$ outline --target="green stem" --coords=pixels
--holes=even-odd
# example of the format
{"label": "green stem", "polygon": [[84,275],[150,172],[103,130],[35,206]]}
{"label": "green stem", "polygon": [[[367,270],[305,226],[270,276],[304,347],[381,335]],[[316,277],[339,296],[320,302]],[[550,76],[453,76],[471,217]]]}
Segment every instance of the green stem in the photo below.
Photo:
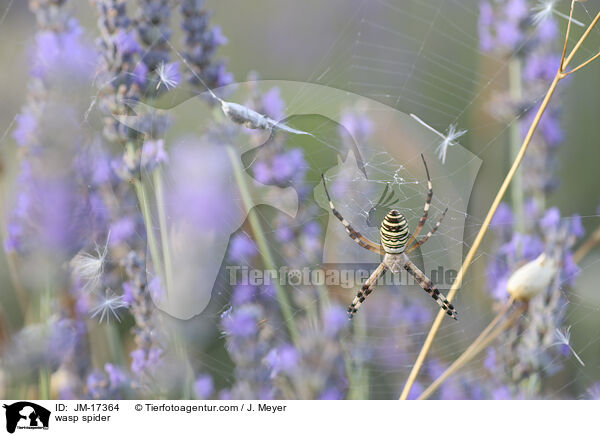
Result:
{"label": "green stem", "polygon": [[[369,371],[362,360],[354,366],[350,380],[350,392],[349,397],[350,399],[363,400],[369,399]],[[355,340],[362,341],[367,339],[367,333],[366,320],[364,316],[360,317],[355,317],[353,320],[354,331],[353,332]]]}
{"label": "green stem", "polygon": [[164,277],[162,268],[163,268],[154,233],[153,222],[149,205],[147,199],[147,194],[146,189],[140,180],[135,180],[134,184],[146,228],[147,240],[148,245],[151,255],[156,274],[160,277]]}
{"label": "green stem", "polygon": [[[278,280],[275,280],[275,285],[278,302],[281,308],[283,317],[291,339],[296,344],[298,344],[299,335],[294,320],[292,308],[286,293]],[[259,248],[264,263],[267,269],[274,270],[276,269],[274,261],[260,223],[255,214],[249,213],[248,218]],[[237,155],[232,147],[228,146],[227,152],[233,167],[235,179],[245,207],[249,212],[252,205],[251,197],[243,177],[242,169]]]}
{"label": "green stem", "polygon": [[113,361],[121,365],[125,365],[127,361],[126,357],[123,351],[123,345],[117,329],[114,324],[106,323],[105,331],[108,344]]}
{"label": "green stem", "polygon": [[162,174],[161,168],[160,167],[155,170],[153,175],[155,190],[155,196],[157,204],[157,208],[159,217],[159,226],[164,265],[166,277],[166,294],[169,295],[169,290],[172,290],[173,282],[172,262],[168,232],[166,213],[165,207]]}
{"label": "green stem", "polygon": [[[182,400],[189,400],[194,398],[193,393],[194,375],[191,369],[188,364],[184,366],[183,371],[185,371],[185,382],[183,383]],[[186,347],[181,335],[176,332],[172,332],[175,333],[172,341],[175,349],[175,353],[182,362],[190,362],[189,354]]]}
{"label": "green stem", "polygon": [[[522,180],[522,171],[518,170],[515,174],[513,184],[511,187],[511,202],[515,218],[515,228],[517,232],[523,233],[524,229],[524,200]],[[513,58],[509,63],[509,88],[512,101],[521,101],[522,95],[521,61],[517,58]],[[510,126],[509,132],[510,134],[510,153],[511,161],[514,161],[519,152],[522,142],[522,128],[520,120],[516,119]]]}
{"label": "green stem", "polygon": [[42,367],[39,372],[39,400],[50,400],[50,375],[49,371],[47,367]]}
{"label": "green stem", "polygon": [[[41,291],[39,299],[39,314],[41,323],[47,323],[51,316],[51,291],[49,285],[46,285],[42,292]],[[39,384],[38,388],[39,398],[42,400],[50,400],[50,372],[47,366],[42,366],[39,371]]]}

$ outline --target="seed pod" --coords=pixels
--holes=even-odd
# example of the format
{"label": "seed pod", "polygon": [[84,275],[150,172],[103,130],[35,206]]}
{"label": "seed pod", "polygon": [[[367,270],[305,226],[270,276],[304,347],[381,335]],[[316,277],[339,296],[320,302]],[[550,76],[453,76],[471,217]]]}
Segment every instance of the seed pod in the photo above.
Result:
{"label": "seed pod", "polygon": [[555,261],[542,253],[539,257],[534,260],[527,263],[515,271],[508,280],[507,286],[509,294],[517,300],[524,301],[528,301],[543,291],[549,286],[557,271],[557,266]]}

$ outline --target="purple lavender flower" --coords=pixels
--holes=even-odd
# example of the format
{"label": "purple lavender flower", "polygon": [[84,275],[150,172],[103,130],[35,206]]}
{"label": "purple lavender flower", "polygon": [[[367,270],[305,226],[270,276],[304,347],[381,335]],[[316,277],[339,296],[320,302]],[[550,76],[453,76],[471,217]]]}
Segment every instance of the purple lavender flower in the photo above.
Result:
{"label": "purple lavender flower", "polygon": [[53,318],[44,323],[29,325],[16,334],[8,348],[5,365],[9,372],[16,377],[28,376],[42,368],[46,368],[50,370],[56,370],[61,364],[69,359],[74,349],[76,341],[76,330],[72,321],[67,319],[59,319]]}
{"label": "purple lavender flower", "polygon": [[324,331],[325,334],[331,337],[335,337],[336,335],[349,325],[348,320],[347,312],[344,307],[338,306],[331,306],[326,308],[323,315]]}
{"label": "purple lavender flower", "polygon": [[123,369],[108,362],[104,367],[104,371],[97,369],[93,370],[87,377],[87,392],[89,397],[93,399],[118,399],[123,397],[122,392],[128,387],[129,379],[127,375]]}
{"label": "purple lavender flower", "polygon": [[147,141],[142,145],[141,160],[141,166],[147,171],[151,173],[155,168],[161,164],[168,162],[168,156],[164,148],[164,140],[160,139],[154,140]]}
{"label": "purple lavender flower", "polygon": [[585,235],[585,229],[582,222],[581,216],[578,214],[574,214],[571,218],[571,233],[577,238],[583,238]]}
{"label": "purple lavender flower", "polygon": [[282,225],[276,228],[276,236],[278,241],[284,243],[289,242],[295,237],[294,232],[289,226],[285,225]]}
{"label": "purple lavender flower", "polygon": [[202,374],[196,378],[196,380],[194,383],[194,394],[196,399],[201,400],[205,400],[210,398],[214,393],[214,384],[213,380],[211,376],[207,374]]}
{"label": "purple lavender flower", "polygon": [[372,135],[374,127],[373,126],[373,122],[363,114],[353,110],[343,111],[340,119],[340,123],[343,128],[340,133],[344,135],[348,132],[354,137],[357,142],[362,143],[368,140],[368,138]]}
{"label": "purple lavender flower", "polygon": [[108,388],[109,382],[106,375],[100,370],[94,370],[88,375],[87,380],[87,388],[90,398],[95,399],[104,399],[108,398]]}
{"label": "purple lavender flower", "polygon": [[155,71],[162,64],[169,63],[170,49],[168,42],[172,33],[169,24],[171,13],[171,6],[168,0],[139,0],[139,5],[135,20],[135,28],[140,42],[143,48],[142,59],[150,71]]}
{"label": "purple lavender flower", "polygon": [[542,228],[547,229],[556,229],[560,222],[561,216],[560,211],[556,208],[550,208],[545,214],[541,220],[540,219],[540,224]]}
{"label": "purple lavender flower", "polygon": [[276,121],[282,120],[285,116],[285,104],[281,97],[281,90],[277,87],[273,87],[263,95],[262,100],[262,107],[264,108],[264,112],[267,116]]}
{"label": "purple lavender flower", "polygon": [[35,136],[38,126],[38,121],[33,112],[33,108],[25,107],[21,113],[16,115],[16,126],[17,126],[13,132],[13,136],[19,146],[23,146],[35,144]]}
{"label": "purple lavender flower", "polygon": [[252,302],[258,294],[258,291],[256,287],[251,285],[242,285],[244,284],[235,286],[233,293],[232,300],[232,305],[236,307],[245,304]]}
{"label": "purple lavender flower", "polygon": [[274,387],[272,383],[271,370],[265,362],[265,358],[269,353],[276,339],[275,331],[271,329],[260,330],[259,323],[264,318],[265,310],[270,310],[268,305],[246,304],[236,308],[231,308],[223,313],[221,323],[226,338],[227,348],[230,356],[236,365],[234,372],[236,380],[230,391],[222,392],[221,398],[244,399],[252,398],[267,399],[272,399],[274,395]]}
{"label": "purple lavender flower", "polygon": [[111,387],[114,389],[118,389],[126,384],[128,380],[128,377],[124,369],[116,365],[109,363],[105,363],[104,369],[108,375]]}
{"label": "purple lavender flower", "polygon": [[244,233],[241,233],[234,236],[230,242],[229,255],[229,260],[236,262],[242,262],[246,261],[258,253],[258,249],[256,244],[249,236]]}
{"label": "purple lavender flower", "polygon": [[492,399],[495,400],[509,400],[513,399],[510,390],[507,386],[500,386],[500,387],[494,390],[492,394]]}
{"label": "purple lavender flower", "polygon": [[258,330],[258,321],[259,321],[257,313],[252,307],[243,307],[224,317],[222,322],[225,333],[232,336],[242,338],[248,338],[257,334]]}
{"label": "purple lavender flower", "polygon": [[147,350],[141,349],[137,349],[131,352],[130,355],[132,359],[131,368],[132,372],[138,375],[143,375],[146,371],[151,371],[157,368],[164,350],[157,348],[151,348]]}
{"label": "purple lavender flower", "polygon": [[265,358],[265,360],[272,370],[272,375],[275,376],[281,372],[286,373],[291,371],[298,365],[300,358],[298,351],[292,346],[288,344],[285,344],[271,350]]}
{"label": "purple lavender flower", "polygon": [[32,55],[32,75],[46,82],[48,86],[52,86],[52,82],[60,81],[65,82],[64,70],[71,71],[73,75],[69,76],[71,81],[75,79],[89,78],[96,64],[96,55],[83,40],[83,30],[75,19],[69,19],[61,33],[50,30],[40,32],[36,37],[35,51]]}
{"label": "purple lavender flower", "polygon": [[227,43],[227,39],[223,35],[220,27],[216,26],[211,29],[209,25],[210,14],[205,8],[205,0],[183,0],[181,4],[181,13],[183,17],[182,28],[184,32],[184,56],[193,71],[187,72],[189,82],[202,88],[207,87],[211,89],[231,83],[234,76],[227,72],[224,62],[216,62],[213,58],[218,47]]}
{"label": "purple lavender flower", "polygon": [[121,244],[131,239],[135,235],[136,227],[136,219],[132,216],[124,216],[111,223],[110,230],[111,237],[109,242],[111,246]]}
{"label": "purple lavender flower", "polygon": [[117,50],[123,55],[127,56],[142,52],[141,51],[141,47],[137,39],[134,31],[130,29],[129,30],[122,28],[117,30],[116,34],[113,35],[113,40]]}
{"label": "purple lavender flower", "polygon": [[487,1],[480,2],[480,16],[479,20],[480,48],[485,51],[500,50],[511,52],[518,48],[526,36],[523,30],[523,24],[529,14],[529,10],[526,0],[511,0],[497,3],[493,5]]}
{"label": "purple lavender flower", "polygon": [[318,399],[321,400],[340,400],[344,398],[344,394],[342,392],[335,388],[329,388],[322,393]]}

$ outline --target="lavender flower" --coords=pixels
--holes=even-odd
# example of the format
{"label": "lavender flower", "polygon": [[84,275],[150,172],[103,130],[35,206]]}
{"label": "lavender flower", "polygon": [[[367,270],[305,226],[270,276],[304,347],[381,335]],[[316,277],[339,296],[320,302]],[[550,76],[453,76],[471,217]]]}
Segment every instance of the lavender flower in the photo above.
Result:
{"label": "lavender flower", "polygon": [[227,72],[224,62],[216,62],[213,58],[218,47],[227,43],[227,39],[222,35],[221,28],[217,26],[210,28],[209,23],[210,13],[204,8],[205,0],[183,0],[181,4],[181,13],[183,17],[182,28],[184,32],[184,56],[187,64],[192,70],[186,73],[189,82],[202,88],[207,87],[211,89],[229,84],[233,81],[233,76]]}
{"label": "lavender flower", "polygon": [[[111,231],[114,236],[110,246],[115,252],[113,268],[123,268],[125,272],[125,281],[113,284],[114,288],[121,285],[124,295],[109,294],[93,311],[102,318],[111,314],[119,319],[118,310],[127,306],[135,321],[134,335],[136,347],[132,354],[131,369],[135,377],[134,387],[143,390],[148,388],[147,380],[157,369],[164,351],[157,325],[157,316],[152,299],[152,292],[158,296],[162,292],[156,282],[149,283],[146,274],[146,242],[137,236],[136,231],[142,219],[140,215],[131,214],[130,210],[139,210],[128,180],[141,178],[142,171],[150,173],[159,165],[167,162],[167,156],[162,138],[169,122],[164,116],[140,117],[138,129],[129,129],[118,121],[118,114],[129,113],[146,93],[156,96],[165,89],[152,89],[148,84],[156,82],[160,65],[164,65],[162,79],[167,80],[170,87],[174,79],[171,67],[167,68],[170,48],[168,43],[170,7],[166,1],[140,1],[135,21],[128,17],[125,2],[121,0],[96,0],[99,17],[99,26],[102,37],[99,44],[103,57],[101,72],[106,84],[100,91],[100,107],[104,110],[105,118],[104,138],[108,142],[121,147],[120,155],[112,157],[112,169],[119,177],[112,181],[111,190],[117,193],[119,208],[112,211]],[[141,136],[140,132],[149,132],[142,146],[138,147]]]}
{"label": "lavender flower", "polygon": [[129,383],[129,378],[123,369],[116,365],[108,363],[104,366],[104,371],[97,369],[93,371],[88,375],[86,385],[88,397],[92,399],[119,399],[123,398],[124,394],[128,387]]}
{"label": "lavender flower", "polygon": [[[557,150],[564,137],[559,120],[559,105],[553,105],[546,113],[523,161],[520,177],[513,188],[523,193],[522,204],[513,203],[515,211],[523,210],[522,215],[509,218],[513,211],[505,205],[493,222],[499,237],[497,254],[488,267],[488,282],[495,298],[506,301],[508,287],[514,293],[516,276],[522,277],[528,267],[536,264],[535,258],[542,259],[560,267],[545,271],[551,274],[539,295],[531,300],[526,313],[502,338],[502,345],[486,365],[494,368],[492,372],[497,388],[495,396],[512,398],[537,396],[541,390],[541,379],[559,369],[555,355],[558,349],[550,346],[557,340],[553,332],[561,332],[566,303],[564,293],[576,274],[571,252],[574,242],[583,232],[576,217],[571,224],[562,218],[558,208],[544,209],[547,196],[556,189]],[[511,77],[513,93],[499,93],[491,103],[494,115],[505,121],[523,120],[517,130],[523,137],[533,119],[536,107],[559,66],[562,43],[555,18],[565,16],[556,10],[554,1],[536,3],[525,0],[511,0],[492,3],[481,1],[479,25],[481,48],[498,56],[511,55],[511,71],[519,73]],[[543,278],[536,274],[536,284],[541,286]],[[522,89],[522,93],[515,93],[514,89]]]}
{"label": "lavender flower", "polygon": [[271,370],[262,361],[270,353],[271,346],[276,339],[276,332],[267,324],[260,327],[259,323],[270,306],[264,306],[257,304],[247,304],[235,309],[230,309],[222,314],[222,323],[227,345],[227,349],[231,358],[236,364],[234,372],[236,381],[227,396],[233,399],[247,399],[251,398],[268,399],[274,399],[274,387],[270,378]]}
{"label": "lavender flower", "polygon": [[128,107],[123,103],[123,99],[134,100],[139,100],[143,91],[141,87],[146,81],[146,74],[148,70],[146,64],[139,62],[138,57],[141,52],[141,47],[136,39],[131,19],[127,15],[125,0],[95,0],[99,17],[98,26],[102,36],[97,42],[102,58],[100,69],[100,76],[103,86],[100,91],[99,106],[105,116],[104,136],[109,141],[117,142],[123,147],[129,140],[135,138],[136,134],[117,121],[113,115],[127,113]]}
{"label": "lavender flower", "polygon": [[76,99],[77,92],[85,88],[93,70],[94,53],[88,45],[76,20],[71,18],[63,2],[31,2],[31,9],[36,15],[39,27],[30,55],[34,60],[30,71],[29,92],[29,102],[17,117],[17,126],[13,136],[22,150],[19,174],[13,209],[9,216],[8,235],[4,245],[5,250],[19,252],[24,255],[30,255],[34,250],[39,252],[46,250],[57,253],[55,260],[59,262],[79,249],[82,242],[82,227],[94,227],[97,217],[89,213],[90,198],[80,195],[78,187],[71,181],[78,176],[73,171],[65,170],[62,161],[78,153],[84,134],[77,120],[78,111],[83,109],[82,102]]}
{"label": "lavender flower", "polygon": [[209,399],[214,393],[214,384],[213,380],[211,376],[207,374],[204,374],[197,377],[194,383],[194,394],[196,399],[201,400]]}
{"label": "lavender flower", "polygon": [[229,255],[229,259],[235,262],[239,262],[246,261],[258,253],[258,249],[255,242],[251,239],[250,239],[248,235],[242,233],[233,237],[230,243]]}
{"label": "lavender flower", "polygon": [[44,367],[53,371],[69,358],[74,349],[76,341],[76,331],[71,320],[53,317],[46,322],[29,325],[15,335],[6,354],[5,364],[10,374],[17,378],[31,376]]}
{"label": "lavender flower", "polygon": [[[107,208],[96,190],[97,186],[88,169],[92,167],[89,151],[91,141],[81,124],[88,102],[80,100],[78,96],[90,94],[89,84],[96,62],[96,53],[87,41],[82,29],[70,13],[67,2],[58,0],[30,1],[30,9],[36,15],[38,30],[31,50],[30,75],[28,83],[28,102],[17,119],[17,127],[13,135],[20,148],[20,168],[14,206],[9,216],[8,237],[5,241],[5,249],[20,254],[24,282],[29,291],[48,289],[43,300],[40,292],[31,292],[32,299],[39,298],[38,304],[44,315],[40,322],[26,327],[14,337],[16,349],[7,362],[11,374],[17,378],[38,371],[56,372],[61,397],[81,396],[89,363],[87,341],[85,297],[80,301],[82,277],[77,278],[70,288],[65,266],[66,261],[94,239],[103,235],[107,217]],[[100,276],[105,252],[98,248],[98,258],[81,254],[76,260],[78,273],[90,281],[85,284],[95,288]],[[57,310],[55,294],[59,293],[68,301],[73,300],[73,310]]]}
{"label": "lavender flower", "polygon": [[164,65],[169,62],[170,52],[169,40],[171,35],[169,24],[171,13],[171,6],[168,0],[138,0],[139,5],[136,16],[135,23],[135,28],[140,42],[143,48],[142,60],[147,67],[149,71],[158,71],[161,64]]}
{"label": "lavender flower", "polygon": [[[485,1],[480,2],[480,46],[484,50],[500,56],[515,53],[511,62],[514,71],[520,72],[520,84],[511,87],[524,90],[518,95],[507,92],[498,93],[490,105],[491,112],[499,118],[507,122],[512,122],[515,118],[522,119],[522,136],[526,135],[526,130],[533,120],[540,97],[545,91],[559,66],[561,46],[555,16],[554,1],[533,3],[526,0],[511,0],[492,3]],[[545,113],[540,125],[539,134],[535,137],[523,162],[522,179],[522,186],[525,196],[539,199],[556,189],[558,182],[554,176],[557,165],[556,148],[562,141],[564,136],[559,121],[559,105],[554,105]],[[539,24],[535,28],[531,22]]]}
{"label": "lavender flower", "polygon": [[[569,257],[571,248],[574,241],[573,228],[570,223],[560,219],[560,214],[557,209],[551,209],[545,214],[544,225],[540,228],[546,242],[543,256],[556,265],[562,264],[563,268],[554,268],[553,276],[545,288],[541,289],[541,294],[531,300],[525,316],[519,319],[515,325],[504,334],[494,358],[488,362],[486,366],[496,366],[492,373],[498,385],[506,383],[515,386],[527,386],[527,390],[512,389],[512,396],[536,397],[541,388],[540,384],[544,375],[549,375],[558,370],[558,364],[554,357],[557,348],[551,346],[556,344],[555,331],[559,332],[564,318],[566,302],[563,295],[566,282],[564,278],[565,259]],[[489,269],[497,271],[495,275],[489,277],[491,286],[503,284],[504,289],[513,286],[504,278],[510,275],[517,265],[499,268],[498,261],[493,261]],[[525,249],[530,244],[525,244],[519,251],[514,244],[508,243],[515,248],[506,251],[507,259],[531,259],[533,251]],[[538,272],[533,278],[538,286],[544,280]],[[569,334],[561,335],[562,346],[569,342]],[[506,293],[501,298],[506,299]],[[503,370],[510,367],[510,371]],[[569,333],[568,328],[565,333]]]}

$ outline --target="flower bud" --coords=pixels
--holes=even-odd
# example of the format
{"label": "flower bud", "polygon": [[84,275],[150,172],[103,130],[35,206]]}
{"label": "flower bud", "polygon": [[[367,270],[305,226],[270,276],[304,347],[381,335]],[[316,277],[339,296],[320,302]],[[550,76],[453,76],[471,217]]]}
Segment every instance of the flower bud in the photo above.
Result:
{"label": "flower bud", "polygon": [[523,265],[512,274],[508,281],[507,286],[509,294],[516,300],[524,301],[528,301],[540,293],[548,287],[557,271],[557,266],[555,261],[542,253],[538,258]]}

